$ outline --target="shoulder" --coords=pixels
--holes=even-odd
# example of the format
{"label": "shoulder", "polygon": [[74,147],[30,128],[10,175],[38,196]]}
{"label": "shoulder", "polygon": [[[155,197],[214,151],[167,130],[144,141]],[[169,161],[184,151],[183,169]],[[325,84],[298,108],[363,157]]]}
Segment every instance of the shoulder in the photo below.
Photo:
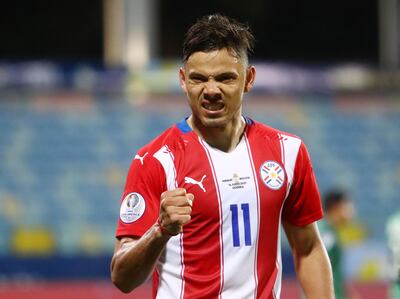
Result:
{"label": "shoulder", "polygon": [[267,141],[270,146],[275,147],[278,152],[280,152],[282,162],[285,166],[286,170],[288,173],[289,177],[293,177],[296,166],[299,162],[301,163],[300,168],[302,168],[309,159],[308,152],[306,146],[301,138],[291,133],[276,129],[265,124],[252,120],[250,125],[249,123],[249,137],[253,140],[258,140],[263,139]]}
{"label": "shoulder", "polygon": [[128,182],[132,182],[138,180],[142,182],[150,180],[152,184],[159,182],[165,182],[165,171],[166,163],[173,166],[174,160],[174,155],[170,149],[175,148],[177,143],[182,139],[181,137],[182,133],[176,125],[173,125],[140,149],[134,154],[128,173]]}
{"label": "shoulder", "polygon": [[248,134],[250,139],[255,140],[266,140],[269,146],[273,146],[281,151],[282,158],[284,163],[288,157],[291,160],[296,160],[298,153],[304,150],[305,146],[301,138],[291,133],[280,130],[259,122],[251,120],[251,124],[249,124]]}
{"label": "shoulder", "polygon": [[254,134],[270,139],[279,141],[285,139],[295,140],[299,142],[302,142],[301,138],[291,133],[280,130],[267,125],[249,118],[246,118],[246,122],[248,123],[249,127],[249,131],[250,131]]}
{"label": "shoulder", "polygon": [[174,124],[147,144],[138,150],[137,154],[140,155],[149,154],[149,156],[152,156],[159,151],[164,148],[172,148],[176,147],[176,145],[181,139],[182,131]]}

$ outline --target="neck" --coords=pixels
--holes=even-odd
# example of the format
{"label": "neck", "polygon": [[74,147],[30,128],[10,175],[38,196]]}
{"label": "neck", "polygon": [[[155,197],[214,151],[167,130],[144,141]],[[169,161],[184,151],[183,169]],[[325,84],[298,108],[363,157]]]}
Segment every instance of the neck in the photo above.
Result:
{"label": "neck", "polygon": [[197,134],[211,146],[225,152],[230,152],[234,150],[240,141],[243,134],[246,125],[245,121],[239,113],[239,116],[233,119],[229,124],[224,127],[206,127],[197,119],[193,117],[193,115],[189,117],[188,122],[189,125],[193,130]]}

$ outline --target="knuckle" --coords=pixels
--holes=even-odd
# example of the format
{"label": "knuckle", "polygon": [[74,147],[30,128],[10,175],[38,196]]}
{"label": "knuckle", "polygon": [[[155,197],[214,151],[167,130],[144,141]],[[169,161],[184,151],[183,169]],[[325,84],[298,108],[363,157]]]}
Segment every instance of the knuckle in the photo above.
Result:
{"label": "knuckle", "polygon": [[179,215],[175,214],[171,214],[169,218],[172,223],[180,222],[179,221]]}
{"label": "knuckle", "polygon": [[177,212],[178,212],[179,215],[190,215],[191,213],[191,208],[186,206],[182,206],[184,207],[180,207]]}
{"label": "knuckle", "polygon": [[186,224],[187,223],[191,220],[191,216],[189,215],[185,215],[181,218],[184,218],[182,220],[182,224]]}
{"label": "knuckle", "polygon": [[175,207],[173,206],[167,206],[166,208],[165,206],[165,211],[168,216],[171,217],[176,211],[175,212]]}
{"label": "knuckle", "polygon": [[170,197],[164,197],[166,198],[162,199],[161,204],[162,205],[165,207],[172,206],[174,205],[174,199]]}

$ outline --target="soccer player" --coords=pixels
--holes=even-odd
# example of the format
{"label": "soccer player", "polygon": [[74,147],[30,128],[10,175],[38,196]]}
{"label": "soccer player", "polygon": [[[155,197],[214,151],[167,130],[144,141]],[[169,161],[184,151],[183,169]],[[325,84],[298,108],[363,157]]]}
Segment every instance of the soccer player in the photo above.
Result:
{"label": "soccer player", "polygon": [[111,265],[112,282],[123,292],[130,292],[153,274],[153,297],[163,299],[197,298],[212,299],[280,298],[282,266],[280,248],[280,226],[282,222],[292,248],[298,277],[308,299],[332,299],[333,291],[330,264],[315,222],[323,216],[318,189],[306,147],[298,137],[274,129],[241,114],[244,93],[249,92],[254,84],[256,68],[248,63],[248,53],[252,50],[253,37],[247,26],[227,17],[216,14],[201,18],[187,31],[183,46],[183,65],[179,73],[180,83],[192,112],[190,116],[170,128],[139,151],[134,158],[128,175],[121,203],[115,250]]}
{"label": "soccer player", "polygon": [[340,190],[331,190],[326,193],[324,197],[324,210],[326,214],[324,221],[319,222],[320,232],[328,253],[332,267],[334,285],[335,297],[336,299],[355,298],[359,298],[353,291],[353,294],[347,294],[345,287],[345,281],[343,275],[343,250],[338,235],[339,227],[351,221],[353,217],[354,207],[352,202],[347,194]]}
{"label": "soccer player", "polygon": [[393,281],[391,286],[389,298],[392,299],[400,299],[400,210],[399,210],[389,216],[386,225],[386,232],[388,241],[388,245],[391,252],[391,256],[393,269],[392,277]]}

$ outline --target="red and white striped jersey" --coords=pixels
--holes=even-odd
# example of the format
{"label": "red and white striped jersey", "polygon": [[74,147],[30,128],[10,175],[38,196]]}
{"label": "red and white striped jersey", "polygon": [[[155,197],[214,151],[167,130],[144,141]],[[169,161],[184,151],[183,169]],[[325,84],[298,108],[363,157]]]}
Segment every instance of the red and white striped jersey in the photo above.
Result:
{"label": "red and white striped jersey", "polygon": [[227,299],[262,298],[275,299],[280,297],[282,266],[280,248],[280,226],[282,219],[300,227],[313,222],[323,217],[318,189],[306,147],[298,137],[284,133],[245,117],[247,123],[243,137],[235,149],[228,153],[213,148],[192,131],[185,120],[175,125],[140,150],[132,162],[121,203],[120,217],[116,237],[131,236],[140,237],[156,222],[159,214],[160,196],[163,191],[182,187],[194,195],[192,220],[184,226],[182,233],[170,239],[157,263],[153,276],[153,297],[161,299],[203,298],[208,299],[220,298]]}

